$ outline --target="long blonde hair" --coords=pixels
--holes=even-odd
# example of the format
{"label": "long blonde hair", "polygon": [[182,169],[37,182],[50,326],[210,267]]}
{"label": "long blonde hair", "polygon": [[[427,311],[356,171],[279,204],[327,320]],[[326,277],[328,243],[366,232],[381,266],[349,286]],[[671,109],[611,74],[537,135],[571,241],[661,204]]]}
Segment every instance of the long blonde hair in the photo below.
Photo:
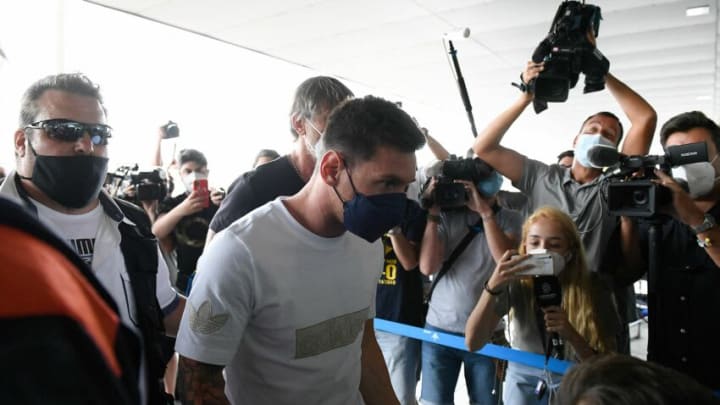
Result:
{"label": "long blonde hair", "polygon": [[[530,228],[534,223],[541,219],[547,219],[559,225],[563,236],[568,243],[568,252],[571,256],[567,261],[564,269],[558,276],[562,289],[562,308],[566,311],[570,323],[588,343],[590,347],[599,352],[614,350],[615,344],[614,337],[608,336],[602,325],[596,320],[597,309],[592,287],[584,249],[574,221],[565,213],[555,207],[546,206],[538,209],[525,221],[522,230],[522,237],[519,249],[520,254],[526,254],[527,250],[525,242]],[[527,294],[533,295],[533,278],[521,280],[522,292]],[[534,314],[535,299],[529,299],[531,308]],[[566,350],[570,349],[568,344]]]}

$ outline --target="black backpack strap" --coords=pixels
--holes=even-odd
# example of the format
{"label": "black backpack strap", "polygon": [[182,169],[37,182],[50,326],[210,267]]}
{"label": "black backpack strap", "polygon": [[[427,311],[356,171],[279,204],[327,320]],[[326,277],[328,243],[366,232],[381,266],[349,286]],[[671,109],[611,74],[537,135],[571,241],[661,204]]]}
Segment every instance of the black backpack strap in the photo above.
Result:
{"label": "black backpack strap", "polygon": [[119,227],[121,234],[121,248],[130,280],[137,311],[137,317],[145,348],[148,367],[148,387],[149,403],[164,403],[162,396],[164,390],[162,381],[165,371],[167,359],[163,344],[164,334],[163,314],[156,297],[156,280],[158,264],[158,243],[151,231],[151,223],[144,211],[132,204],[119,199],[114,199],[123,213],[135,226],[121,220]]}
{"label": "black backpack strap", "polygon": [[456,260],[463,252],[478,232],[476,228],[482,225],[482,218],[480,218],[473,226],[469,227],[469,231],[456,247],[448,258],[443,264],[434,280],[426,298],[426,302],[429,303],[431,299],[434,290],[440,280],[448,271]]}

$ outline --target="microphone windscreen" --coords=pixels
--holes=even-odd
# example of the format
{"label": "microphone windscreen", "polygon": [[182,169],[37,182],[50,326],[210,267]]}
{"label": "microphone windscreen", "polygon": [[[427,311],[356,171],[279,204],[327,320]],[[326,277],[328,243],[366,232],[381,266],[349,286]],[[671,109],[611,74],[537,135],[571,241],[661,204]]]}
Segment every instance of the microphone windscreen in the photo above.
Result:
{"label": "microphone windscreen", "polygon": [[617,163],[620,159],[620,154],[614,146],[610,146],[599,144],[600,145],[595,145],[589,148],[588,153],[588,160],[593,167],[598,168],[608,167]]}

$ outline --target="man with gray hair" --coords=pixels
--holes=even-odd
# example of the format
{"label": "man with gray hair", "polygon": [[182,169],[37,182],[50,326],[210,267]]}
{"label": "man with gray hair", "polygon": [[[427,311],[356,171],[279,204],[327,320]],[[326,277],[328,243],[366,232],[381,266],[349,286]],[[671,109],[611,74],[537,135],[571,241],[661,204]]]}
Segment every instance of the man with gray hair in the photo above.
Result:
{"label": "man with gray hair", "polygon": [[333,108],[354,95],[347,87],[335,78],[324,76],[317,76],[305,80],[296,90],[290,114],[290,128],[295,145],[291,153],[259,166],[255,170],[247,172],[238,177],[229,188],[230,191],[210,225],[205,246],[207,246],[214,235],[227,227],[235,221],[259,206],[280,196],[288,196],[297,193],[309,179],[314,169],[316,158],[316,146],[324,133],[328,116]]}

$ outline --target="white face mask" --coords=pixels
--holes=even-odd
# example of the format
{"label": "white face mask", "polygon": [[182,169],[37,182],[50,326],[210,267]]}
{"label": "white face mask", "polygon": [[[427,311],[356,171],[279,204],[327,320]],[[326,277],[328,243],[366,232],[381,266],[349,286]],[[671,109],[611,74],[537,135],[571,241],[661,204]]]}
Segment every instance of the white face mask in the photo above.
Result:
{"label": "white face mask", "polygon": [[198,171],[194,171],[182,177],[183,183],[188,193],[191,193],[193,190],[193,184],[195,180],[207,179],[207,174]]}
{"label": "white face mask", "polygon": [[615,148],[616,146],[613,142],[598,134],[581,134],[577,139],[574,150],[574,159],[578,161],[578,163],[587,168],[595,167],[590,162],[588,156],[590,148],[597,145],[603,145]]}
{"label": "white face mask", "polygon": [[717,180],[716,172],[713,164],[719,155],[716,155],[711,162],[698,162],[672,168],[672,177],[682,186],[687,190],[689,195],[693,198],[701,197],[707,195],[712,191]]}
{"label": "white face mask", "polygon": [[316,147],[324,135],[324,132],[319,131],[313,124],[311,120],[308,119],[307,121],[310,126],[318,133],[319,137],[315,144],[311,144],[306,133],[305,138],[305,144],[309,151],[316,160],[317,160],[317,152]]}
{"label": "white face mask", "polygon": [[538,249],[529,250],[527,253],[531,255],[540,254],[547,254],[552,257],[553,265],[553,274],[557,275],[564,270],[566,265],[572,258],[572,252],[565,255],[552,251],[548,251],[547,249],[538,248]]}

